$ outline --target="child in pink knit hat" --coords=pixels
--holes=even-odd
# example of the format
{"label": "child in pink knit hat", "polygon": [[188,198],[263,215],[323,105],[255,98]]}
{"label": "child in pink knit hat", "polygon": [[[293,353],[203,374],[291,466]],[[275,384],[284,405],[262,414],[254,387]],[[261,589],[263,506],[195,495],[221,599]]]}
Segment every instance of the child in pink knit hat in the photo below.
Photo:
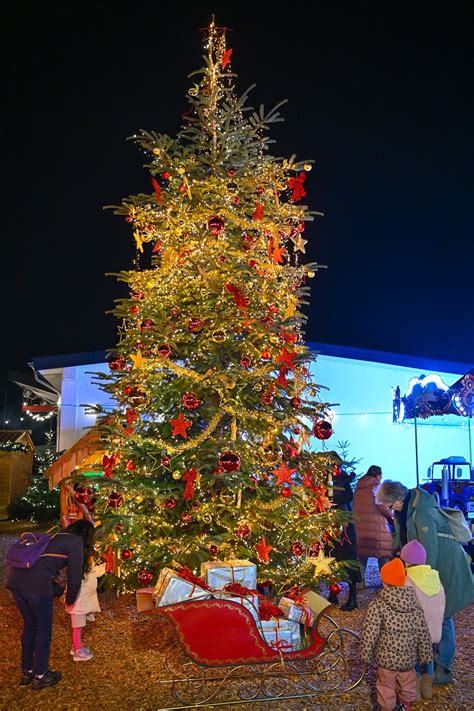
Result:
{"label": "child in pink knit hat", "polygon": [[[423,545],[417,540],[412,540],[402,547],[400,555],[406,566],[407,579],[406,584],[414,588],[419,603],[424,613],[428,626],[433,644],[439,643],[442,633],[442,627],[445,609],[445,594],[444,589],[440,581],[438,572],[426,564],[426,551]],[[417,666],[417,701],[424,699],[432,700],[432,684],[434,671],[433,663]]]}

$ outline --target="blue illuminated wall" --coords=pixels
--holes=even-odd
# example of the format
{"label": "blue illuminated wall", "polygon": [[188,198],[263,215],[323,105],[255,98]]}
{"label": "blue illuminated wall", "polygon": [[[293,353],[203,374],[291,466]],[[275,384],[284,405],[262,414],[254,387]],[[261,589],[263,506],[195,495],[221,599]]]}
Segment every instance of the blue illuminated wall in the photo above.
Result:
{"label": "blue illuminated wall", "polygon": [[[323,344],[310,344],[313,350],[319,353],[317,363],[313,366],[315,380],[329,389],[321,391],[321,397],[327,402],[340,404],[332,407],[334,434],[326,443],[327,448],[335,449],[338,441],[350,441],[350,458],[362,458],[358,471],[364,472],[371,463],[382,466],[385,478],[398,479],[408,485],[416,484],[414,432],[413,424],[392,424],[392,389],[399,385],[403,395],[410,379],[421,374],[438,373],[447,385],[451,385],[473,365],[424,360],[412,357]],[[108,408],[112,402],[92,381],[91,372],[108,371],[103,353],[92,353],[34,359],[34,365],[48,379],[48,375],[60,384],[61,394],[59,425],[59,449],[67,449],[94,424],[94,418],[84,406],[99,403]],[[431,462],[453,455],[469,457],[467,423],[465,419],[451,415],[446,417],[434,417],[418,424],[419,457],[420,479],[424,478]],[[314,449],[322,449],[322,443],[312,437]]]}

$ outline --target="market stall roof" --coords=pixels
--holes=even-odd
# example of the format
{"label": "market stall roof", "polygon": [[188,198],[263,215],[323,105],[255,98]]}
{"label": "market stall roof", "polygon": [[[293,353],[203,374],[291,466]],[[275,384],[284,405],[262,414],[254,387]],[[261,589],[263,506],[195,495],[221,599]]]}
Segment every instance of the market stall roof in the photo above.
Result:
{"label": "market stall roof", "polygon": [[35,447],[31,438],[31,430],[15,430],[11,429],[9,430],[0,430],[0,443],[10,443],[21,444],[26,446],[31,450],[29,451],[34,451]]}
{"label": "market stall roof", "polygon": [[465,417],[472,417],[474,413],[474,367],[450,386],[446,385],[438,374],[422,375],[417,378],[412,378],[409,382],[406,394],[402,397],[398,386],[395,391],[393,401],[393,422],[401,422],[408,419],[418,418],[426,419],[432,416],[452,414]]}
{"label": "market stall roof", "polygon": [[98,438],[98,434],[96,429],[91,429],[72,446],[57,459],[55,463],[44,472],[44,476],[49,479],[49,485],[50,489],[54,488],[59,482],[71,475],[75,468],[83,464],[85,460],[95,455],[94,459],[106,453],[101,451],[101,444]]}

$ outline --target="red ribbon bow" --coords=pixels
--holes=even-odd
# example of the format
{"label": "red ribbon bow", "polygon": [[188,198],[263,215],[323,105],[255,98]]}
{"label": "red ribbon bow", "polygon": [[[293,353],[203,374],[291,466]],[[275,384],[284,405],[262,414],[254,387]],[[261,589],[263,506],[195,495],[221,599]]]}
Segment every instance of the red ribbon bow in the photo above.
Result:
{"label": "red ribbon bow", "polygon": [[116,463],[117,459],[116,455],[114,453],[109,457],[105,454],[102,459],[102,464],[104,471],[104,476],[109,478],[113,478],[113,469]]}
{"label": "red ribbon bow", "polygon": [[277,606],[267,601],[264,597],[260,597],[259,612],[260,619],[266,621],[270,620],[273,617],[283,617],[284,615],[283,611]]}
{"label": "red ribbon bow", "polygon": [[275,628],[275,641],[270,643],[270,646],[277,651],[281,652],[282,650],[287,649],[292,649],[292,644],[283,640],[279,640],[278,633],[278,628]]}
{"label": "red ribbon bow", "polygon": [[310,609],[306,604],[304,599],[303,594],[297,594],[293,593],[293,596],[289,599],[292,599],[295,604],[301,608],[301,611],[299,623],[303,623],[306,630],[310,627],[313,617],[312,613]]}
{"label": "red ribbon bow", "polygon": [[155,199],[157,203],[161,203],[161,189],[158,183],[154,177],[151,177],[151,181],[154,189],[155,191]]}
{"label": "red ribbon bow", "polygon": [[303,184],[306,179],[306,174],[303,170],[297,177],[288,178],[287,185],[292,191],[291,199],[294,201],[298,201],[307,195],[306,191],[304,189]]}
{"label": "red ribbon bow", "polygon": [[186,481],[186,484],[183,496],[184,500],[192,500],[194,496],[194,483],[197,478],[198,474],[197,470],[194,468],[191,469],[187,470],[186,469],[183,475],[183,480]]}
{"label": "red ribbon bow", "polygon": [[180,577],[196,586],[200,587],[206,590],[213,590],[209,586],[204,583],[201,579],[194,575],[190,569],[186,567],[183,567],[177,571],[179,576]]}
{"label": "red ribbon bow", "polygon": [[243,597],[247,595],[258,595],[258,591],[250,589],[244,586],[239,583],[229,583],[224,586],[224,590],[233,594]]}

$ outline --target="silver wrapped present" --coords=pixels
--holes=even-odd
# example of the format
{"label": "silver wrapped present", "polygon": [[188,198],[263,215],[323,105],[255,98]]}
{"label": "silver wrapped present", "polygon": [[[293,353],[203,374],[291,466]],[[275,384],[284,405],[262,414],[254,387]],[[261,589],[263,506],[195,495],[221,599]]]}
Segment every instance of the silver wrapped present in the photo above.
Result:
{"label": "silver wrapped present", "polygon": [[257,572],[256,565],[247,560],[232,559],[227,561],[209,561],[201,564],[201,577],[205,580],[206,584],[214,589],[222,590],[228,583],[238,583],[243,586],[252,589],[256,589]]}
{"label": "silver wrapped present", "polygon": [[211,593],[198,585],[183,578],[181,578],[177,572],[169,568],[162,568],[156,584],[153,595],[156,607],[172,604],[195,598],[208,599]]}
{"label": "silver wrapped present", "polygon": [[294,600],[284,597],[282,597],[278,603],[278,607],[283,611],[285,618],[303,625],[304,625],[307,630],[314,622],[314,615],[311,609],[307,605],[296,604]]}
{"label": "silver wrapped present", "polygon": [[259,602],[258,595],[252,595],[248,594],[244,595],[238,595],[225,591],[213,591],[213,598],[221,600],[227,600],[241,604],[250,612],[253,618],[257,621],[259,620],[259,607],[258,609]]}
{"label": "silver wrapped present", "polygon": [[[295,651],[301,647],[301,629],[299,623],[285,618],[275,618],[273,617],[269,620],[260,620],[261,630],[265,639],[270,646],[283,652]],[[278,644],[281,639],[281,645]],[[289,642],[290,646],[286,646]]]}

